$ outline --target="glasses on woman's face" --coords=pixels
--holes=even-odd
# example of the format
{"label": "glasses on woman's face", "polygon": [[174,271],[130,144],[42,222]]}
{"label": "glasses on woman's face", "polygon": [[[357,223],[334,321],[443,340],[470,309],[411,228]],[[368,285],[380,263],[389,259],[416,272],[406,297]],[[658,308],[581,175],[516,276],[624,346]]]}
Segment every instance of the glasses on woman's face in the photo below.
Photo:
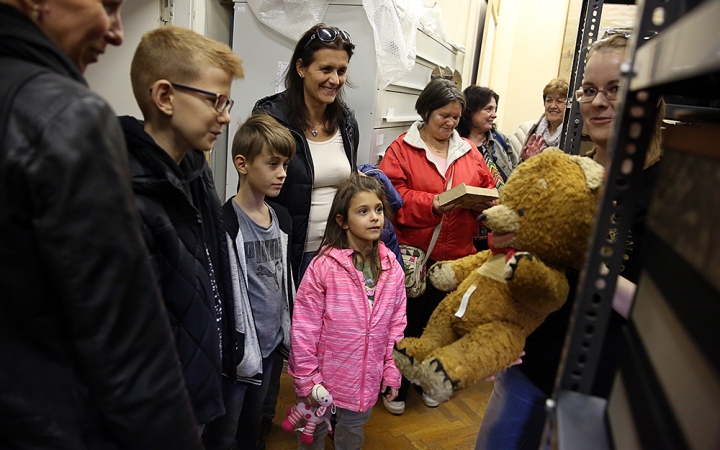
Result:
{"label": "glasses on woman's face", "polygon": [[303,49],[307,48],[313,40],[317,39],[321,42],[327,44],[331,43],[335,41],[339,35],[343,41],[352,43],[352,40],[350,36],[346,31],[333,28],[322,27],[316,30],[304,46]]}
{"label": "glasses on woman's face", "polygon": [[608,101],[612,101],[616,100],[619,90],[619,85],[608,88],[604,89],[600,89],[591,87],[585,87],[578,90],[575,93],[577,101],[581,103],[588,103],[593,101],[596,97],[600,91]]}
{"label": "glasses on woman's face", "polygon": [[170,83],[173,87],[187,90],[205,95],[210,97],[214,97],[214,108],[218,114],[222,114],[226,111],[229,113],[232,108],[234,104],[234,101],[225,95],[204,90],[185,85],[174,83]]}

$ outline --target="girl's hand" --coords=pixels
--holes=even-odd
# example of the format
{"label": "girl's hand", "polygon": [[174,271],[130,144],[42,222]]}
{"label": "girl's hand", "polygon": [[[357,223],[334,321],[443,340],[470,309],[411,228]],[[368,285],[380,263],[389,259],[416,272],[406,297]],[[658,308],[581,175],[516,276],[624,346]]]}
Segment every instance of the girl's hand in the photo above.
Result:
{"label": "girl's hand", "polygon": [[313,395],[309,395],[305,397],[298,397],[298,401],[302,401],[305,404],[311,407],[318,407],[321,405],[311,396]]}
{"label": "girl's hand", "polygon": [[433,197],[432,208],[434,213],[440,215],[446,214],[447,213],[461,208],[461,205],[458,203],[449,203],[445,205],[441,206],[439,202],[439,198],[437,194]]}
{"label": "girl's hand", "polygon": [[383,392],[385,396],[385,397],[388,401],[392,401],[397,397],[398,393],[398,389],[396,388],[389,387],[382,384],[381,387],[381,392]]}
{"label": "girl's hand", "polygon": [[531,157],[539,154],[543,151],[546,146],[543,136],[533,135],[528,139],[527,145],[523,147],[521,155],[522,160],[525,161]]}

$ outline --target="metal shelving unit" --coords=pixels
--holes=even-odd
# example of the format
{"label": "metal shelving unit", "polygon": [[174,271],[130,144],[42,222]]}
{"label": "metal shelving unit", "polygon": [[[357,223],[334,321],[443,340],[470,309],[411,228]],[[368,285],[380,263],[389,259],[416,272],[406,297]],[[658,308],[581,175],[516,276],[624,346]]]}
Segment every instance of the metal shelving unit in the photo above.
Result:
{"label": "metal shelving unit", "polygon": [[[654,127],[657,101],[666,94],[715,101],[720,100],[720,0],[684,1],[654,0],[638,4],[639,12],[623,69],[624,87],[616,106],[618,114],[611,150],[613,157],[590,248],[581,279],[553,398],[548,402],[549,414],[542,448],[720,449],[720,302],[720,158],[720,121],[713,108],[678,108],[674,114],[685,123],[668,128],[663,141],[664,153],[648,218],[648,235],[642,250],[644,266],[631,315],[622,337],[624,351],[611,396],[607,401],[589,396],[595,375],[638,191],[647,146]],[[648,42],[643,38],[651,30],[660,32]],[[615,229],[617,238],[611,243],[607,238],[611,229]]]}

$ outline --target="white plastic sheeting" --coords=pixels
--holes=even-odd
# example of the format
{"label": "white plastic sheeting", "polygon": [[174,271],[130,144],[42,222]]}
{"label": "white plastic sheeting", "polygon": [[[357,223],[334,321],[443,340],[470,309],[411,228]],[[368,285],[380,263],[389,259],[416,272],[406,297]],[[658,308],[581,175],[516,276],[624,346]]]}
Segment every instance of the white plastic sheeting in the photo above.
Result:
{"label": "white plastic sheeting", "polygon": [[260,22],[294,41],[298,41],[307,30],[316,24],[322,22],[329,4],[329,0],[247,0],[248,4],[253,12]]}
{"label": "white plastic sheeting", "polygon": [[[430,34],[435,33],[447,41],[447,35],[440,8],[437,4],[437,0],[363,0],[362,4],[373,31],[374,44],[376,52],[378,77],[378,87],[382,89],[410,73],[415,62],[416,54],[416,29],[421,28]],[[322,22],[329,4],[329,0],[247,0],[249,6],[259,21],[296,42],[312,25]]]}

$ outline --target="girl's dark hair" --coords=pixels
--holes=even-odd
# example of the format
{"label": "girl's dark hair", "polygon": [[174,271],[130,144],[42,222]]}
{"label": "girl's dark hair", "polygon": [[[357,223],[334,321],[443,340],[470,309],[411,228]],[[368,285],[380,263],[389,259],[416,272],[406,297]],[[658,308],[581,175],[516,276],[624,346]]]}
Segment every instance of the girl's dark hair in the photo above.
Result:
{"label": "girl's dark hair", "polygon": [[[338,224],[336,218],[339,214],[346,222],[352,198],[357,194],[363,192],[370,192],[375,194],[382,203],[385,220],[390,220],[391,210],[384,191],[380,182],[371,176],[364,176],[354,173],[340,186],[335,196],[329,213],[326,228],[322,240],[319,255],[323,254],[330,248],[345,249],[350,247],[349,241],[347,237],[347,231]],[[378,276],[381,271],[377,240],[373,244],[373,251],[369,262],[371,266],[374,276]]]}
{"label": "girl's dark hair", "polygon": [[490,88],[472,85],[467,87],[464,91],[465,96],[467,100],[467,104],[461,116],[457,129],[458,132],[461,137],[468,137],[472,128],[472,118],[476,111],[483,109],[493,97],[499,106],[499,95]]}
{"label": "girl's dark hair", "polygon": [[432,112],[453,102],[460,102],[462,108],[464,109],[466,105],[466,100],[461,90],[452,82],[448,80],[440,78],[436,78],[429,82],[417,98],[415,106],[416,112],[419,114],[423,121],[427,123]]}
{"label": "girl's dark hair", "polygon": [[[301,61],[302,68],[310,66],[315,61],[315,52],[320,49],[326,48],[345,51],[348,55],[348,61],[352,57],[355,46],[352,42],[344,40],[339,32],[334,42],[323,42],[317,38],[308,43],[319,28],[333,28],[337,31],[341,31],[334,27],[329,27],[321,22],[308,30],[297,43],[290,62],[287,68],[285,77],[286,95],[286,105],[289,112],[288,117],[301,130],[312,126],[309,120],[309,114],[304,99],[304,86],[303,81],[296,69],[296,62]],[[328,105],[323,115],[323,122],[329,124],[329,128],[324,131],[331,135],[340,126],[344,113],[344,88],[341,88],[332,104]]]}

